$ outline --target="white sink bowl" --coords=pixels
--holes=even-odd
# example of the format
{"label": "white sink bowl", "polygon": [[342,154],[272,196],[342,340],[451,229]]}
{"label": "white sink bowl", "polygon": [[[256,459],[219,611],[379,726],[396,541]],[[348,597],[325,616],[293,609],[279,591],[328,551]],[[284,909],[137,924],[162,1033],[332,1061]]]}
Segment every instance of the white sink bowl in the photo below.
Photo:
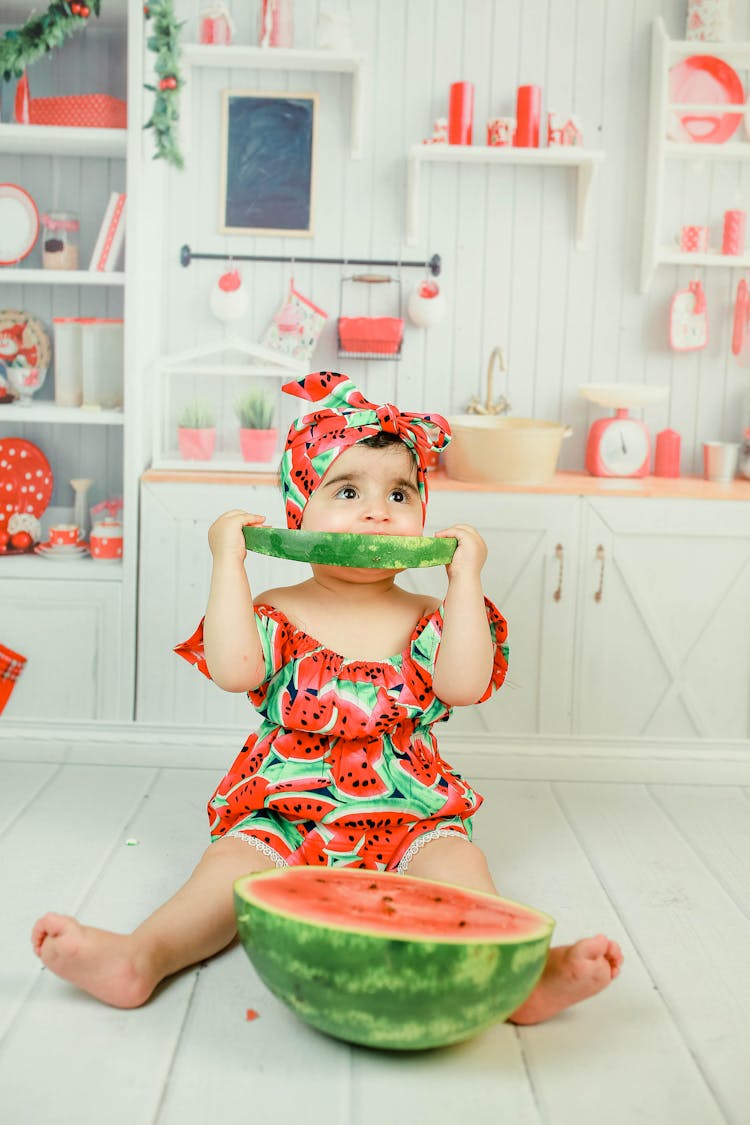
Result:
{"label": "white sink bowl", "polygon": [[553,477],[556,471],[562,440],[573,432],[571,428],[559,423],[534,419],[487,415],[462,414],[448,418],[453,438],[440,459],[449,478],[465,482],[484,482],[534,484],[548,483]]}

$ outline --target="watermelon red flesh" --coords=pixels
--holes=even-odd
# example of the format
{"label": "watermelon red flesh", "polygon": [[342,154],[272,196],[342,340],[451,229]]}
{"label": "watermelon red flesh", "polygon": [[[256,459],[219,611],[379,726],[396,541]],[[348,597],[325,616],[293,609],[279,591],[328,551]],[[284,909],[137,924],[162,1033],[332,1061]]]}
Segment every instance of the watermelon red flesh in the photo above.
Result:
{"label": "watermelon red flesh", "polygon": [[432,881],[348,868],[330,869],[296,867],[245,877],[234,883],[239,936],[260,977],[274,993],[304,1020],[335,1037],[374,1047],[397,1049],[420,1049],[458,1042],[509,1016],[525,1000],[537,982],[545,964],[554,923],[547,915],[498,897]]}

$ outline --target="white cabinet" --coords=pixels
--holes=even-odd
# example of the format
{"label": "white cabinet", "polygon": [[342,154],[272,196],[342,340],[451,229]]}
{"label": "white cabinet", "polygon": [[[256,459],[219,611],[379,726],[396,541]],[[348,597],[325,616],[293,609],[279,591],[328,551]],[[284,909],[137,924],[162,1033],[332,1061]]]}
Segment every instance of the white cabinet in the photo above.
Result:
{"label": "white cabinet", "polygon": [[[574,734],[625,737],[750,738],[747,697],[750,672],[750,520],[745,502],[616,498],[435,490],[429,496],[427,533],[464,521],[476,526],[489,544],[482,585],[509,622],[510,669],[504,687],[479,708],[456,708],[450,722],[450,733],[553,736]],[[207,529],[220,512],[236,505],[264,513],[270,522],[284,526],[280,491],[270,486],[145,482],[142,487],[142,557],[140,587],[138,720],[150,722],[240,723],[251,729],[256,720],[245,698],[229,695],[206,683],[196,687],[195,670],[170,653],[174,645],[189,636],[205,609],[210,571]],[[306,565],[250,554],[248,568],[256,594],[268,586],[296,582],[310,573]],[[446,588],[445,570],[441,567],[406,571],[399,580],[405,587],[442,596]]]}
{"label": "white cabinet", "polygon": [[696,117],[716,115],[716,105],[678,105],[670,102],[669,72],[674,65],[691,56],[714,57],[745,73],[742,79],[747,86],[746,74],[750,66],[750,43],[737,41],[714,44],[707,42],[669,40],[662,18],[657,18],[653,23],[649,115],[649,127],[641,268],[641,292],[647,292],[656,268],[663,264],[747,269],[750,265],[750,254],[724,255],[714,246],[706,253],[682,252],[673,238],[680,224],[714,225],[724,210],[744,205],[735,201],[746,198],[747,189],[746,170],[750,161],[750,144],[744,133],[745,105],[740,103],[734,112],[740,119],[736,132],[726,142],[714,144],[670,139],[670,122],[687,112]]}
{"label": "white cabinet", "polygon": [[583,500],[581,567],[578,602],[573,721],[574,734],[733,739],[750,737],[748,691],[750,680],[750,520],[747,504],[731,501]]}
{"label": "white cabinet", "polygon": [[[3,713],[10,720],[113,720],[120,717],[120,682],[124,672],[124,655],[120,643],[121,586],[119,582],[86,580],[67,577],[56,579],[0,578],[0,618],[3,643],[28,659]],[[83,574],[96,564],[91,562],[82,566]]]}
{"label": "white cabinet", "polygon": [[[464,521],[476,527],[487,542],[489,553],[482,576],[485,593],[496,604],[508,622],[510,655],[508,675],[502,689],[478,708],[456,708],[450,720],[450,732],[535,733],[550,734],[569,729],[571,706],[572,674],[570,655],[573,638],[578,540],[579,504],[576,496],[557,497],[501,493],[466,493],[433,490],[429,498],[427,531],[434,531]],[[442,595],[447,587],[444,568],[407,571],[399,580],[405,585]]]}

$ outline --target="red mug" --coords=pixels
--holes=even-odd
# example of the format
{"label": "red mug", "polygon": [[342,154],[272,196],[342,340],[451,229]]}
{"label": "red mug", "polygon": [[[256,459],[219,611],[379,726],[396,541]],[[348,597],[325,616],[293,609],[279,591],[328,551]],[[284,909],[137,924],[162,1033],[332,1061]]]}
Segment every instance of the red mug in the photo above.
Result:
{"label": "red mug", "polygon": [[78,543],[80,535],[80,531],[77,525],[69,524],[57,524],[49,528],[49,541],[51,545],[55,547],[74,546]]}

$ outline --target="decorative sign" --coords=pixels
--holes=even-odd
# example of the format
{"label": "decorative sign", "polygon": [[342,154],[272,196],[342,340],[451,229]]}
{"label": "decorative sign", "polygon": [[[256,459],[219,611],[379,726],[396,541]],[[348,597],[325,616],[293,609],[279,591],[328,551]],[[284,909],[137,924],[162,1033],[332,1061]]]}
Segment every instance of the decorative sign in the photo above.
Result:
{"label": "decorative sign", "polygon": [[223,115],[222,185],[220,227],[222,233],[304,236],[312,236],[313,191],[317,94],[286,94],[239,91],[223,91]]}

